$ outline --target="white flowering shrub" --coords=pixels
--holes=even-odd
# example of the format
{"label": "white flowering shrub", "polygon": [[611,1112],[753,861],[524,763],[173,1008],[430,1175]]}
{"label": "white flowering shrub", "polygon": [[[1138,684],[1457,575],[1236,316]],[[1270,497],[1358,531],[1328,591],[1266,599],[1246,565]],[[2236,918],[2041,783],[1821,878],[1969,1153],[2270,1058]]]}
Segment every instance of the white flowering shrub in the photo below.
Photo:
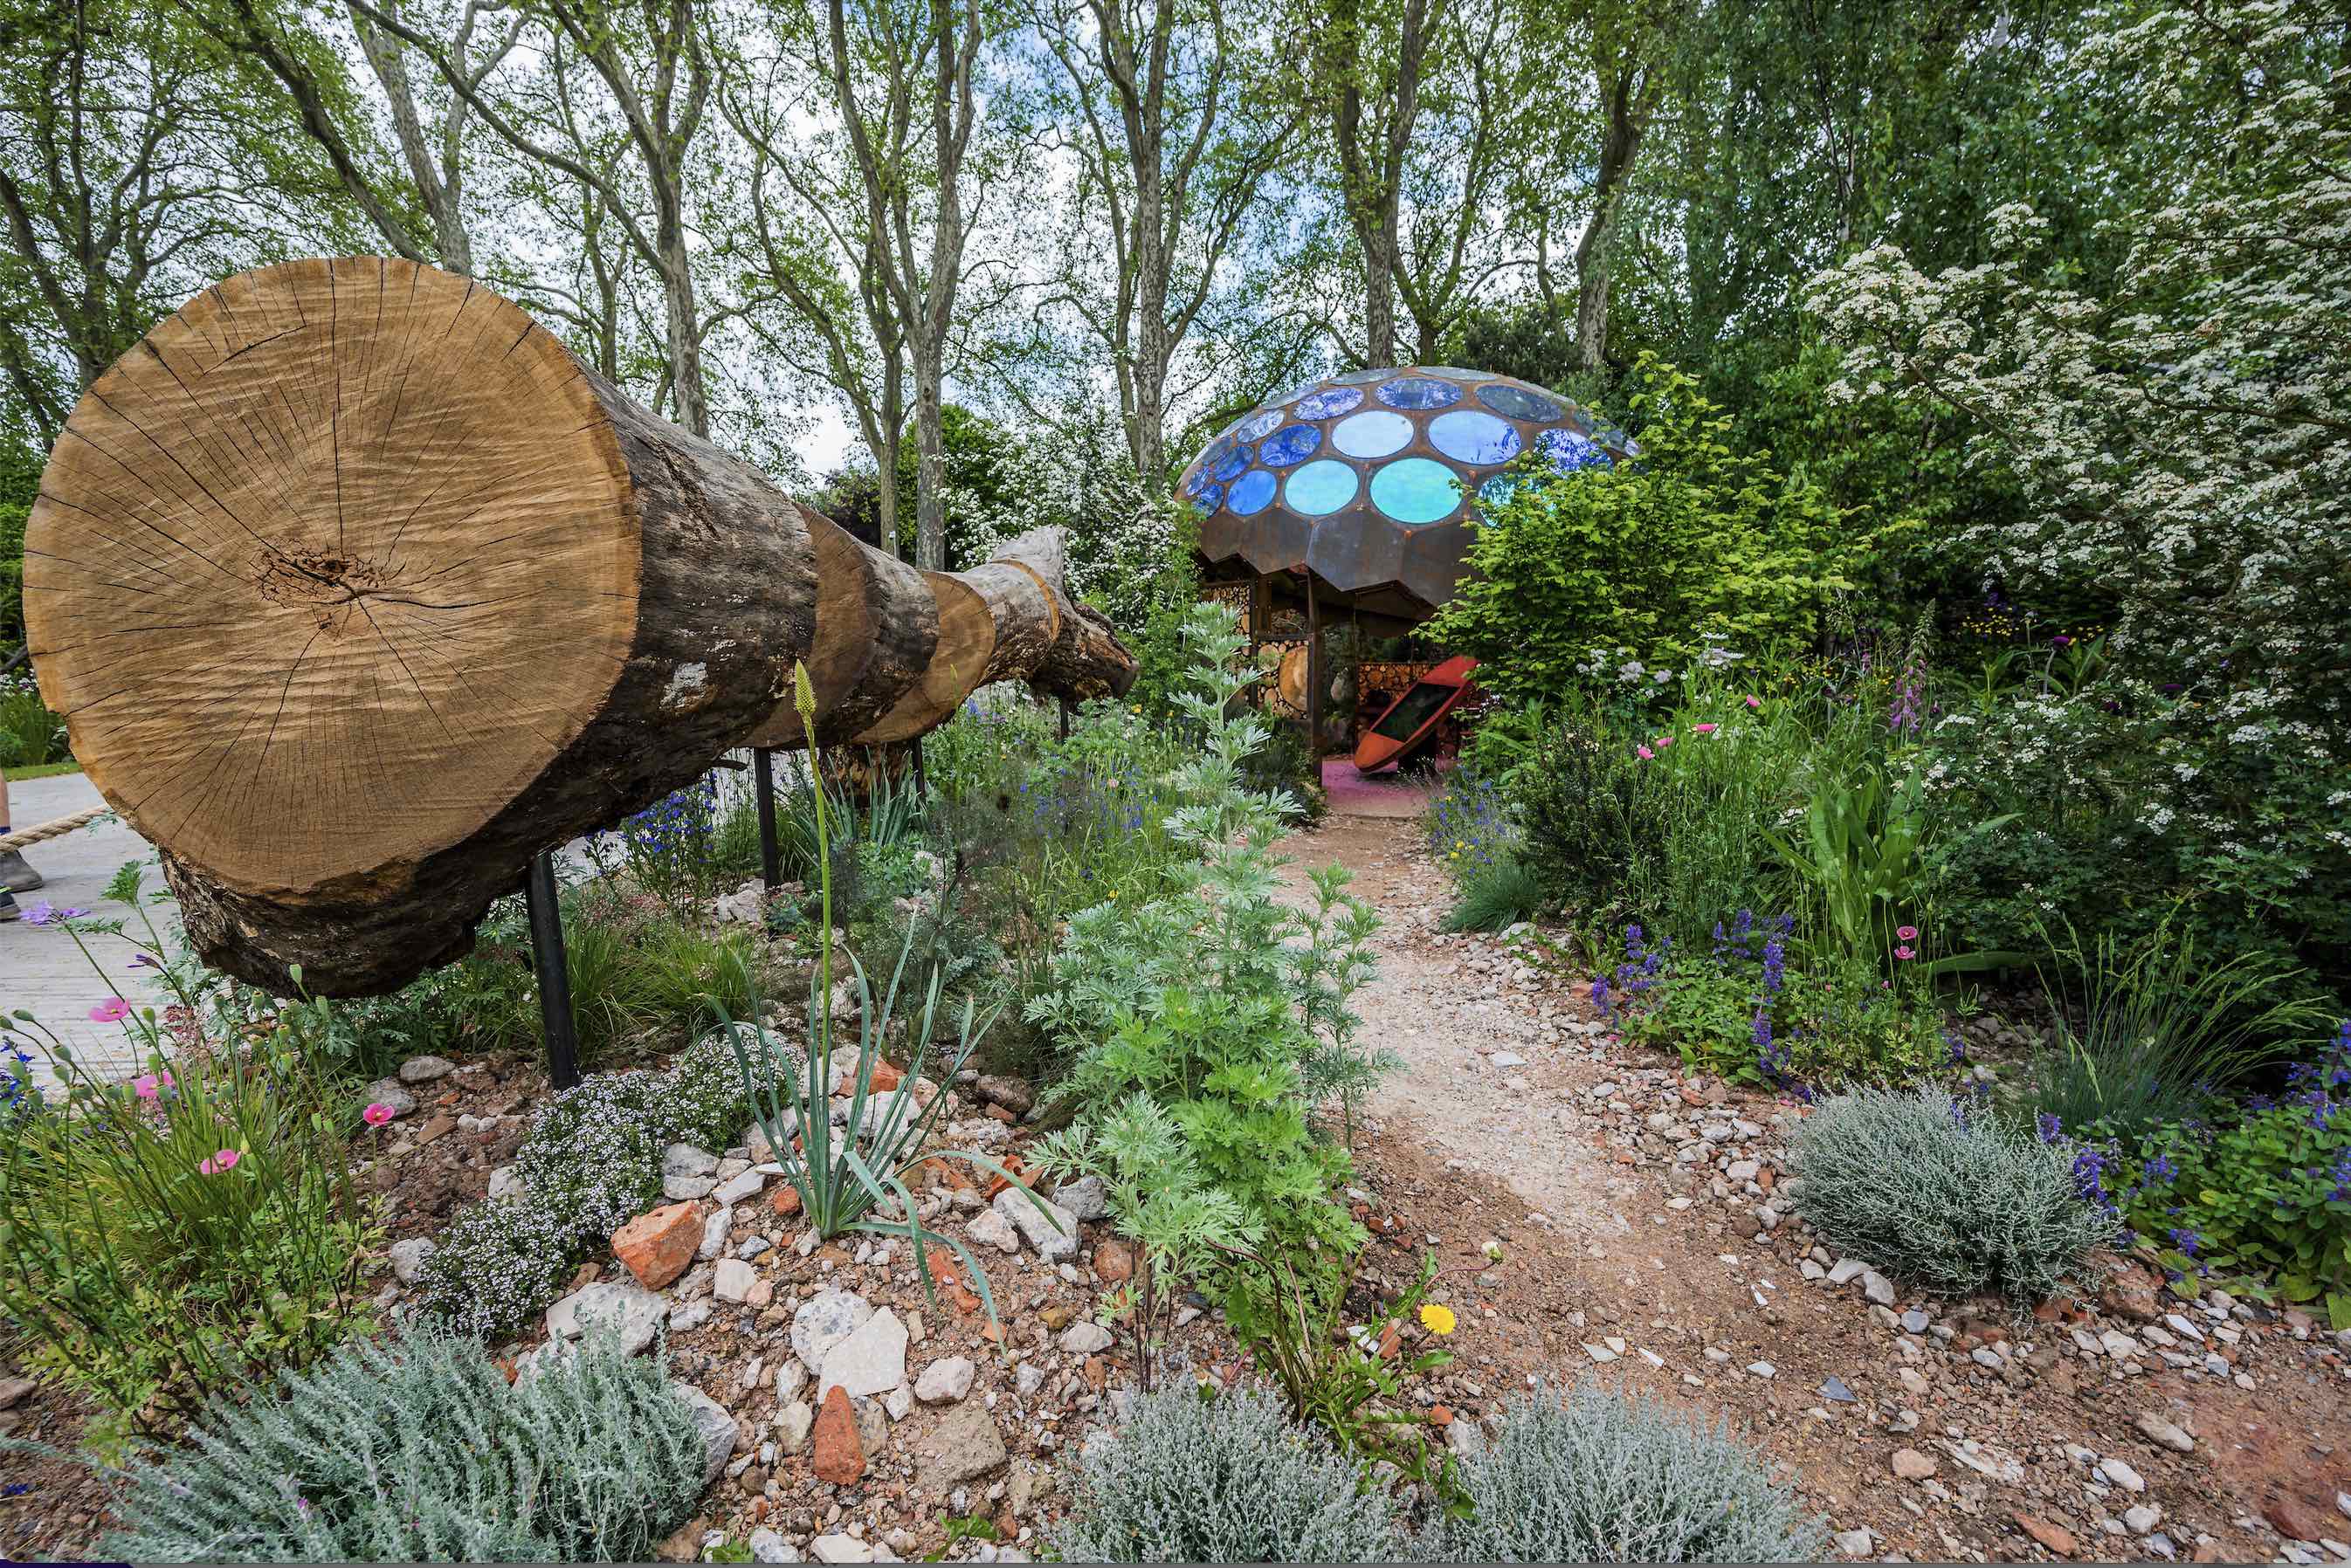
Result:
{"label": "white flowering shrub", "polygon": [[655,1357],[632,1357],[602,1334],[511,1386],[479,1346],[423,1326],[392,1342],[348,1346],[319,1366],[241,1404],[221,1403],[153,1461],[131,1463],[110,1505],[121,1528],[99,1544],[99,1557],[142,1562],[651,1562],[654,1546],[681,1523],[703,1487],[705,1449],[693,1412]]}
{"label": "white flowering shrub", "polygon": [[1862,1089],[1831,1098],[1804,1118],[1792,1149],[1791,1172],[1801,1179],[1797,1211],[1834,1249],[1944,1296],[1991,1291],[2028,1304],[2044,1298],[2080,1266],[2087,1252],[2111,1238],[2114,1225],[2077,1192],[2067,1151],[2039,1140],[2032,1131],[1932,1087],[1912,1092]]}
{"label": "white flowering shrub", "polygon": [[[2012,480],[2027,504],[2020,514],[1961,528],[1954,545],[2020,590],[2095,583],[2116,598],[2108,650],[2122,678],[2082,694],[2065,714],[2027,713],[1983,738],[1979,763],[2086,779],[2100,813],[2052,826],[2058,858],[2092,847],[2091,884],[2146,856],[2163,870],[2162,896],[2211,893],[2341,984],[2351,966],[2340,910],[2351,897],[2351,815],[2330,785],[2351,761],[2351,685],[2343,679],[2351,614],[2351,299],[2344,290],[2343,235],[2351,231],[2351,101],[2336,78],[2341,17],[2319,0],[2223,0],[2162,5],[2088,40],[2063,61],[2049,91],[2106,116],[2127,135],[2132,188],[2152,193],[2102,225],[2119,264],[2094,288],[2050,265],[2050,220],[2026,205],[2002,206],[1989,216],[1991,263],[1926,275],[1892,245],[1865,249],[1812,282],[1808,300],[1847,358],[1844,396],[1906,395],[1976,423],[1971,462]],[[2118,752],[2130,775],[2098,774],[2106,752]]]}
{"label": "white flowering shrub", "polygon": [[1492,1440],[1461,1465],[1458,1480],[1475,1510],[1467,1519],[1436,1519],[1422,1539],[1422,1556],[1438,1562],[1560,1563],[1796,1563],[1818,1560],[1826,1542],[1818,1522],[1803,1514],[1789,1489],[1773,1485],[1761,1461],[1719,1423],[1710,1429],[1687,1423],[1652,1400],[1629,1400],[1586,1382],[1567,1397],[1547,1387],[1512,1397]]}
{"label": "white flowering shrub", "polygon": [[1176,1387],[1137,1397],[1126,1426],[1108,1443],[1090,1444],[1074,1481],[1071,1509],[1050,1538],[1062,1561],[1107,1563],[1358,1563],[1400,1561],[1405,1546],[1384,1496],[1365,1490],[1354,1467],[1317,1435],[1290,1423],[1278,1398],[1241,1391],[1207,1399],[1192,1387]]}
{"label": "white flowering shrub", "polygon": [[537,1114],[515,1161],[524,1192],[470,1207],[454,1218],[425,1261],[421,1290],[426,1308],[465,1332],[493,1339],[518,1332],[558,1294],[580,1262],[601,1248],[619,1226],[660,1201],[664,1150],[674,1142],[725,1148],[749,1120],[750,1109],[738,1068],[723,1035],[714,1031],[674,1059],[664,1071],[636,1070],[599,1075],[556,1095]]}

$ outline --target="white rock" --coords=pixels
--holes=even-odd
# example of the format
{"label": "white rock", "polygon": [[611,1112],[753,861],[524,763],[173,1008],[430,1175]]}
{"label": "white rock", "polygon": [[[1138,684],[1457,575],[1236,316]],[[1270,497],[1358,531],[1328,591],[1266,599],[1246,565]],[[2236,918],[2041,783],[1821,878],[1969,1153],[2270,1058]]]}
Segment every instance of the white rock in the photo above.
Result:
{"label": "white rock", "polygon": [[1874,1548],[1874,1532],[1864,1527],[1843,1532],[1836,1532],[1834,1539],[1840,1551],[1852,1557],[1862,1558],[1871,1555]]}
{"label": "white rock", "polygon": [[1862,1276],[1865,1293],[1868,1301],[1890,1307],[1896,1299],[1895,1288],[1886,1278],[1874,1270],[1865,1270]]}
{"label": "white rock", "polygon": [[1079,1320],[1064,1330],[1059,1340],[1060,1347],[1065,1352],[1076,1355],[1092,1355],[1109,1349],[1113,1342],[1110,1331],[1091,1320]]}
{"label": "white rock", "polygon": [[493,1199],[510,1197],[519,1198],[527,1192],[527,1183],[515,1165],[510,1164],[493,1168],[488,1180],[487,1196]]}
{"label": "white rock", "polygon": [[993,1210],[1018,1229],[1021,1238],[1039,1256],[1049,1262],[1076,1256],[1078,1250],[1077,1220],[1070,1211],[1051,1202],[1033,1199],[1020,1191],[1009,1189],[997,1195]]}
{"label": "white rock", "polygon": [[714,1484],[732,1456],[741,1436],[732,1415],[700,1389],[685,1383],[672,1385],[692,1407],[696,1427],[705,1443],[704,1488]]}
{"label": "white rock", "polygon": [[675,1142],[665,1148],[662,1168],[664,1176],[710,1177],[717,1168],[718,1157],[695,1146]]}
{"label": "white rock", "polygon": [[2183,1453],[2195,1451],[2195,1439],[2189,1433],[2158,1413],[2150,1411],[2142,1413],[2137,1419],[2137,1428],[2145,1436],[2159,1445]]}
{"label": "white rock", "polygon": [[1617,1353],[1602,1345],[1587,1342],[1583,1344],[1583,1347],[1593,1362],[1604,1365],[1612,1362],[1617,1358]]}
{"label": "white rock", "polygon": [[766,1188],[767,1177],[756,1168],[749,1168],[719,1184],[709,1196],[722,1205],[733,1205],[757,1196]]}
{"label": "white rock", "polygon": [[2097,1467],[2100,1473],[2111,1482],[2128,1492],[2136,1494],[2145,1490],[2146,1482],[2137,1470],[2119,1457],[2108,1456],[2102,1459]]}
{"label": "white rock", "polygon": [[1109,1210],[1107,1189],[1103,1179],[1098,1176],[1088,1176],[1057,1188],[1050,1200],[1081,1221],[1098,1220],[1108,1217]]}
{"label": "white rock", "polygon": [[754,1532],[748,1539],[747,1545],[754,1561],[768,1563],[797,1563],[803,1561],[799,1552],[774,1530],[763,1528]]}
{"label": "white rock", "polygon": [[444,1057],[428,1054],[411,1058],[402,1063],[396,1071],[399,1081],[404,1085],[414,1085],[435,1081],[455,1071],[455,1064]]}
{"label": "white rock", "polygon": [[806,1449],[816,1416],[812,1405],[804,1399],[792,1401],[782,1407],[776,1418],[778,1451],[786,1455],[795,1455]]}
{"label": "white rock", "polygon": [[834,1386],[845,1388],[852,1397],[872,1397],[901,1386],[905,1379],[906,1327],[893,1310],[883,1309],[870,1315],[852,1332],[833,1342],[823,1355],[823,1365],[815,1384],[819,1403]]}
{"label": "white rock", "polygon": [[435,1244],[431,1239],[417,1237],[393,1243],[389,1250],[388,1255],[395,1279],[402,1284],[413,1284],[418,1282],[424,1263],[435,1249]]}
{"label": "white rock", "polygon": [[924,1404],[957,1403],[968,1395],[976,1375],[976,1364],[967,1357],[949,1356],[933,1362],[924,1369],[914,1386],[914,1394]]}
{"label": "white rock", "polygon": [[745,1300],[758,1278],[758,1271],[748,1262],[741,1259],[730,1257],[718,1260],[715,1268],[712,1281],[713,1293],[721,1301],[738,1303]]}
{"label": "white rock", "polygon": [[615,1330],[631,1355],[650,1346],[668,1309],[664,1298],[628,1281],[599,1281],[557,1301],[547,1309],[545,1323],[549,1337],[559,1340],[573,1339],[600,1324]]}
{"label": "white rock", "polygon": [[2143,1536],[2152,1532],[2161,1522],[2165,1513],[2159,1505],[2148,1503],[2133,1506],[2123,1514],[2124,1522],[2133,1534]]}
{"label": "white rock", "polygon": [[867,1543],[843,1533],[818,1535],[810,1543],[810,1551],[817,1562],[826,1563],[869,1563],[875,1561],[874,1549]]}
{"label": "white rock", "polygon": [[696,1258],[705,1262],[717,1258],[726,1249],[734,1220],[734,1212],[731,1207],[716,1210],[705,1219],[702,1237],[697,1248]]}
{"label": "white rock", "polygon": [[1867,1265],[1855,1259],[1846,1257],[1839,1259],[1830,1270],[1827,1278],[1830,1284],[1841,1286],[1867,1272]]}
{"label": "white rock", "polygon": [[992,1246],[1008,1254],[1019,1253],[1020,1247],[1019,1236],[1013,1224],[996,1210],[988,1209],[975,1216],[967,1225],[967,1233],[973,1243]]}
{"label": "white rock", "polygon": [[1768,1380],[1775,1376],[1776,1368],[1771,1362],[1760,1360],[1749,1365],[1746,1369],[1750,1374],[1758,1377]]}
{"label": "white rock", "polygon": [[853,1293],[828,1289],[801,1303],[795,1313],[789,1337],[796,1355],[811,1372],[820,1372],[829,1351],[875,1315],[875,1309],[865,1298]]}
{"label": "white rock", "polygon": [[778,1406],[788,1405],[798,1399],[810,1382],[810,1374],[797,1357],[783,1360],[776,1370],[774,1380]]}
{"label": "white rock", "polygon": [[408,1115],[415,1110],[417,1103],[413,1095],[395,1078],[386,1077],[370,1085],[364,1095],[367,1101],[384,1105],[397,1116]]}
{"label": "white rock", "polygon": [[913,1392],[902,1384],[884,1396],[883,1407],[891,1421],[894,1422],[902,1420],[912,1412],[914,1402]]}

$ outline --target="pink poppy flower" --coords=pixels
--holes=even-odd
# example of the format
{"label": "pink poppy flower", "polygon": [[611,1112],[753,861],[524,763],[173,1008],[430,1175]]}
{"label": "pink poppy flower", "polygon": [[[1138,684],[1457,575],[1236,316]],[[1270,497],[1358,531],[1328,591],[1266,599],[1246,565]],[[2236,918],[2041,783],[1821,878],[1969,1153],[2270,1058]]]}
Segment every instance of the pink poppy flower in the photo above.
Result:
{"label": "pink poppy flower", "polygon": [[1898,946],[1895,950],[1895,955],[1898,961],[1907,961],[1916,957],[1916,950],[1907,945]]}
{"label": "pink poppy flower", "polygon": [[1648,745],[1638,745],[1636,749],[1636,755],[1643,761],[1653,760],[1655,753]]}
{"label": "pink poppy flower", "polygon": [[1702,734],[1710,734],[1718,729],[1718,725],[1712,722],[1701,722],[1693,726],[1695,732]]}
{"label": "pink poppy flower", "polygon": [[117,996],[110,998],[89,1011],[89,1016],[92,1021],[101,1023],[117,1023],[131,1015],[132,1005],[125,999]]}
{"label": "pink poppy flower", "polygon": [[1760,710],[1761,703],[1760,698],[1753,695],[1748,695],[1744,700],[1747,707],[1752,710]]}
{"label": "pink poppy flower", "polygon": [[362,1112],[362,1120],[371,1127],[381,1127],[394,1118],[395,1114],[392,1107],[381,1101],[370,1104]]}
{"label": "pink poppy flower", "polygon": [[1919,933],[1916,926],[1905,925],[1898,928],[1896,933],[1899,940],[1906,943],[1915,941],[1918,937]]}
{"label": "pink poppy flower", "polygon": [[1674,742],[1674,737],[1670,735],[1660,737],[1656,743],[1660,748],[1670,747]]}
{"label": "pink poppy flower", "polygon": [[224,1148],[199,1163],[200,1173],[208,1176],[225,1173],[234,1168],[242,1158],[236,1149]]}
{"label": "pink poppy flower", "polygon": [[139,1098],[151,1100],[156,1098],[159,1091],[159,1080],[156,1075],[150,1074],[141,1075],[132,1080],[132,1088]]}

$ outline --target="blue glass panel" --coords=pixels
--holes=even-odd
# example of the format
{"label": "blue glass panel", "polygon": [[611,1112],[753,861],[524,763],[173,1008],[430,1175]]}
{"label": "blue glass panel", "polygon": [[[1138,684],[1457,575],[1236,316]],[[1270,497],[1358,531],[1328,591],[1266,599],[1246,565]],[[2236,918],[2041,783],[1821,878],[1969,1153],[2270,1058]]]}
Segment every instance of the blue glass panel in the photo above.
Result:
{"label": "blue glass panel", "polygon": [[1278,395],[1266,400],[1267,407],[1276,407],[1288,404],[1311,392],[1323,382],[1322,378],[1314,378],[1299,383]]}
{"label": "blue glass panel", "polygon": [[1478,489],[1477,495],[1480,503],[1489,505],[1499,505],[1515,493],[1522,481],[1515,474],[1498,474],[1485,481]]}
{"label": "blue glass panel", "polygon": [[1294,410],[1297,418],[1303,420],[1322,420],[1348,412],[1361,403],[1364,396],[1360,389],[1353,387],[1341,387],[1316,393],[1299,400]]}
{"label": "blue glass panel", "polygon": [[1321,459],[1301,467],[1290,475],[1285,485],[1285,500],[1290,509],[1305,516],[1322,516],[1338,511],[1354,499],[1359,483],[1355,470],[1347,463],[1332,459]]}
{"label": "blue glass panel", "polygon": [[1212,483],[1211,463],[1205,458],[1194,471],[1185,488],[1185,493],[1189,496],[1197,496]]}
{"label": "blue glass panel", "polygon": [[1223,487],[1215,483],[1208,483],[1196,493],[1193,504],[1203,516],[1215,512],[1223,495]]}
{"label": "blue glass panel", "polygon": [[1244,472],[1249,465],[1251,454],[1248,446],[1238,446],[1213,466],[1212,477],[1219,483],[1229,483]]}
{"label": "blue glass panel", "polygon": [[1277,485],[1275,475],[1262,469],[1254,469],[1234,483],[1228,493],[1228,501],[1231,510],[1239,515],[1250,515],[1261,510],[1272,500]]}
{"label": "blue glass panel", "polygon": [[1269,467],[1286,467],[1298,462],[1316,451],[1321,441],[1321,431],[1311,425],[1293,424],[1280,429],[1265,440],[1259,452],[1259,461]]}
{"label": "blue glass panel", "polygon": [[1401,524],[1416,524],[1433,522],[1453,512],[1460,500],[1455,472],[1444,463],[1427,458],[1411,457],[1390,462],[1374,473],[1370,486],[1371,498],[1380,511]]}
{"label": "blue glass panel", "polygon": [[1558,401],[1524,387],[1502,383],[1478,388],[1477,398],[1489,410],[1510,418],[1546,422],[1559,419],[1563,411]]}
{"label": "blue glass panel", "polygon": [[1589,439],[1573,431],[1562,429],[1543,431],[1537,436],[1537,446],[1556,470],[1570,472],[1590,466],[1613,466],[1613,459]]}
{"label": "blue glass panel", "polygon": [[1426,410],[1449,407],[1461,398],[1461,387],[1447,381],[1425,376],[1405,376],[1385,383],[1378,389],[1379,400],[1394,408]]}
{"label": "blue glass panel", "polygon": [[1283,421],[1284,415],[1279,408],[1258,410],[1244,418],[1231,432],[1234,439],[1246,442],[1254,442],[1275,429]]}
{"label": "blue glass panel", "polygon": [[1492,415],[1473,410],[1458,410],[1437,415],[1428,425],[1430,442],[1446,456],[1469,465],[1491,465],[1509,462],[1521,451],[1521,440],[1515,427]]}
{"label": "blue glass panel", "polygon": [[1494,379],[1494,373],[1449,366],[1419,367],[1420,373],[1445,377],[1466,381],[1481,381]]}
{"label": "blue glass panel", "polygon": [[1384,457],[1401,450],[1411,441],[1415,429],[1411,421],[1403,415],[1375,409],[1346,418],[1332,429],[1332,445],[1343,454],[1361,458]]}
{"label": "blue glass panel", "polygon": [[1371,369],[1348,372],[1336,378],[1339,384],[1360,385],[1382,379],[1394,374],[1393,369]]}

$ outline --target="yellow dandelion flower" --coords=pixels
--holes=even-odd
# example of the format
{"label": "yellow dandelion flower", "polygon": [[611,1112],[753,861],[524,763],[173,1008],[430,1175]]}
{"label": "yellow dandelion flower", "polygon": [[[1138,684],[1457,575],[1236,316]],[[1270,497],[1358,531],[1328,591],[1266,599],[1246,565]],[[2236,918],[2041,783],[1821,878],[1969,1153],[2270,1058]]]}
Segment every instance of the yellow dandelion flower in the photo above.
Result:
{"label": "yellow dandelion flower", "polygon": [[1423,1325],[1433,1334],[1441,1336],[1452,1334],[1458,1325],[1458,1321],[1453,1310],[1441,1304],[1431,1303],[1421,1306],[1418,1315]]}

